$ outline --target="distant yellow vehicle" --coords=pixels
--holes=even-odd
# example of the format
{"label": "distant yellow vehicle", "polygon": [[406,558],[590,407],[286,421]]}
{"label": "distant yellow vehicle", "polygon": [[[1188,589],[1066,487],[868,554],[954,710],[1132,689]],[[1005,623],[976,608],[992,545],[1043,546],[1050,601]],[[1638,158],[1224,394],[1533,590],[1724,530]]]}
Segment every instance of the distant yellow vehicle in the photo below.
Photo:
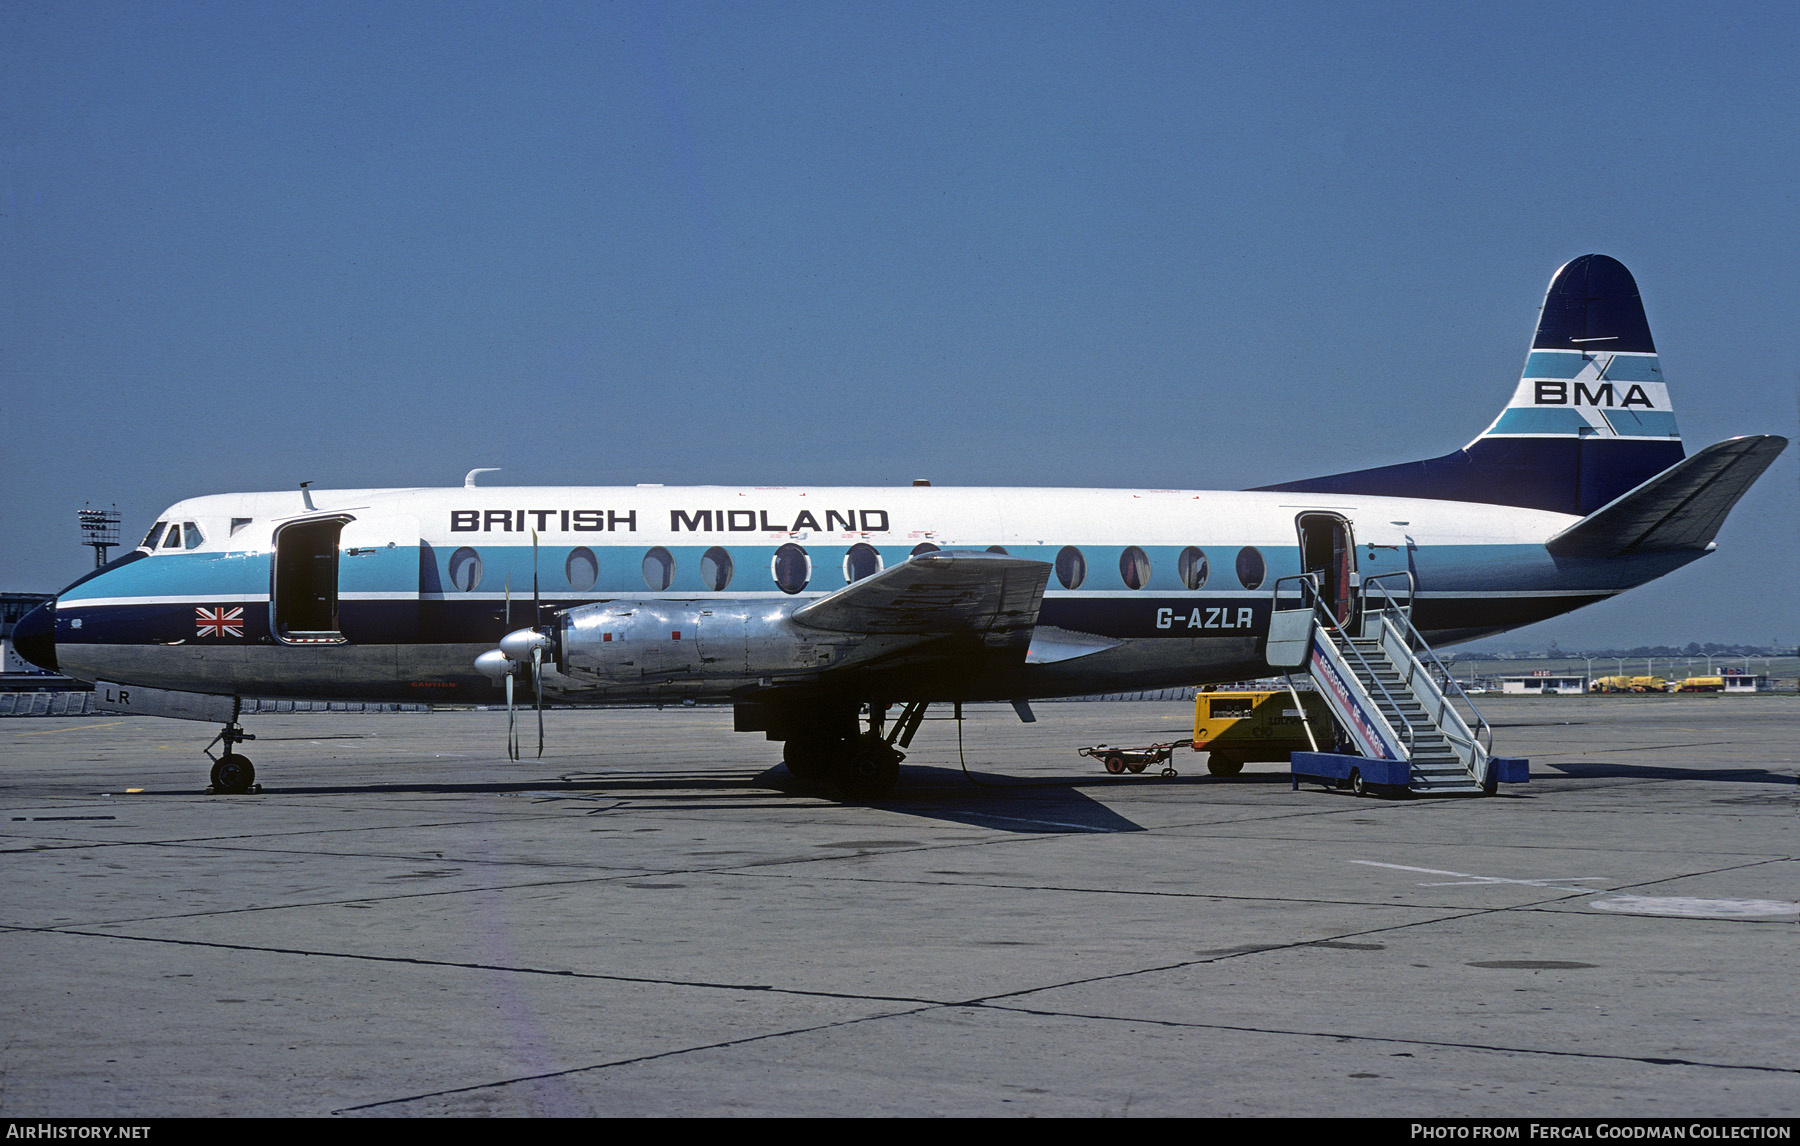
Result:
{"label": "distant yellow vehicle", "polygon": [[1668,690],[1667,682],[1663,678],[1652,676],[1615,676],[1595,678],[1590,687],[1590,691],[1605,693],[1660,693]]}
{"label": "distant yellow vehicle", "polygon": [[1676,683],[1671,691],[1679,693],[1722,692],[1725,687],[1725,682],[1723,676],[1701,676],[1699,677],[1689,677]]}
{"label": "distant yellow vehicle", "polygon": [[1296,709],[1293,694],[1280,690],[1200,692],[1196,697],[1193,750],[1208,752],[1208,772],[1217,776],[1237,775],[1248,761],[1287,761],[1290,752],[1315,750],[1306,732],[1309,722],[1320,750],[1330,751],[1334,742],[1333,720],[1325,699],[1316,692],[1299,692],[1302,707]]}

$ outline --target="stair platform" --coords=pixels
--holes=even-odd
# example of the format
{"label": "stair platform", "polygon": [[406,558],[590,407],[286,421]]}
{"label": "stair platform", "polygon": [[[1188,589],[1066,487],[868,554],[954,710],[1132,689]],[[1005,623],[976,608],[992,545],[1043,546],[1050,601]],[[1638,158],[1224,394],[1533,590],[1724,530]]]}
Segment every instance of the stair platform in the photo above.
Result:
{"label": "stair platform", "polygon": [[[1484,790],[1466,781],[1455,786],[1419,783],[1409,762],[1335,753],[1293,752],[1290,756],[1292,787],[1296,791],[1303,779],[1327,784],[1333,787],[1348,787],[1360,794],[1396,795],[1479,794]],[[1529,780],[1528,760],[1524,758],[1490,757],[1490,783],[1523,783]]]}

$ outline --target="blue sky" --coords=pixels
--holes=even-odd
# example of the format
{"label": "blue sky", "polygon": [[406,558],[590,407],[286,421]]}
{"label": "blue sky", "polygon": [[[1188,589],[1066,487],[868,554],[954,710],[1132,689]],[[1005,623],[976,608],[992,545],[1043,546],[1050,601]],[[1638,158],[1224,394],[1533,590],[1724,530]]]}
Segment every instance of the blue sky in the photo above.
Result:
{"label": "blue sky", "polygon": [[[0,588],[54,590],[86,567],[73,514],[85,501],[121,507],[128,535],[186,495],[295,486],[456,484],[471,466],[503,466],[505,483],[1005,484],[1236,488],[1448,452],[1482,429],[1511,394],[1551,271],[1589,250],[1617,256],[1638,276],[1689,450],[1742,432],[1794,433],[1800,420],[1800,7],[1774,4],[257,4],[64,2],[0,9],[1,384],[6,430]],[[1735,511],[1713,556],[1617,601],[1498,640],[1501,645],[1800,640],[1800,464],[1792,447]]]}

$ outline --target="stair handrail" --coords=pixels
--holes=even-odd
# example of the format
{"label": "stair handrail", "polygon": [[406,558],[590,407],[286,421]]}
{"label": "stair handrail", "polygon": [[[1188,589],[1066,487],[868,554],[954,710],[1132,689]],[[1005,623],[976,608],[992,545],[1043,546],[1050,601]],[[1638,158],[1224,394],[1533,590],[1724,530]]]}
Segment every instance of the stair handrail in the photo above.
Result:
{"label": "stair handrail", "polygon": [[[1384,620],[1391,615],[1399,617],[1397,628],[1413,655],[1439,670],[1448,688],[1439,692],[1447,705],[1450,699],[1444,692],[1453,691],[1475,716],[1476,727],[1469,730],[1475,744],[1491,757],[1493,734],[1491,726],[1460,684],[1411,621],[1410,609],[1416,594],[1416,579],[1410,569],[1372,576],[1364,580],[1365,599],[1370,588],[1379,594],[1385,603],[1381,610]],[[1404,577],[1407,583],[1406,608],[1398,605],[1381,580]],[[1443,729],[1441,715],[1434,722]]]}
{"label": "stair handrail", "polygon": [[1278,578],[1273,589],[1274,608],[1279,608],[1281,583],[1288,581],[1299,581],[1302,587],[1302,600],[1309,601],[1314,611],[1315,623],[1325,626],[1327,633],[1334,631],[1343,639],[1330,641],[1341,655],[1347,650],[1363,668],[1369,682],[1379,690],[1390,706],[1401,727],[1397,730],[1385,714],[1376,713],[1393,733],[1404,741],[1408,762],[1416,753],[1415,733],[1410,722],[1401,717],[1405,710],[1381,681],[1375,669],[1363,655],[1331,610],[1324,605],[1319,588],[1320,574],[1314,572]]}

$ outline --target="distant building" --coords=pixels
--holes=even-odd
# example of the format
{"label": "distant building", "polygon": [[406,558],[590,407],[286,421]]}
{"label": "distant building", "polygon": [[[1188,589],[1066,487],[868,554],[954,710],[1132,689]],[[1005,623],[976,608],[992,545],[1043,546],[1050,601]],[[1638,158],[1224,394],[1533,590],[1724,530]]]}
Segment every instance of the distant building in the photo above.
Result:
{"label": "distant building", "polygon": [[1506,676],[1500,677],[1501,693],[1516,695],[1580,695],[1587,693],[1588,679],[1582,675],[1557,675],[1545,672],[1526,675]]}

